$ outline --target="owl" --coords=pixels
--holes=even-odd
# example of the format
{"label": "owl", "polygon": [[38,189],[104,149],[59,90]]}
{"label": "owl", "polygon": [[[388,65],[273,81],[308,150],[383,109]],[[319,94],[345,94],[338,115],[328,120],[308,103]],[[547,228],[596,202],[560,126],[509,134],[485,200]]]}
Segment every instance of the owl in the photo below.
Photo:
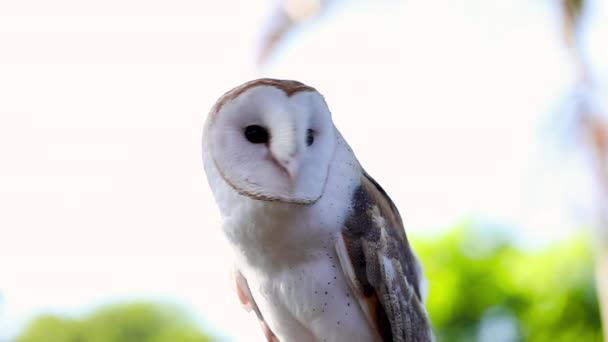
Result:
{"label": "owl", "polygon": [[248,82],[229,91],[217,100],[206,120],[203,135],[203,159],[206,176],[221,216],[224,235],[234,254],[233,284],[239,299],[246,309],[254,311],[268,341],[345,341],[431,341],[434,337],[424,304],[424,278],[420,264],[408,242],[398,210],[382,187],[364,170],[351,149],[332,121],[332,116],[324,97],[312,87],[296,81],[264,78]]}

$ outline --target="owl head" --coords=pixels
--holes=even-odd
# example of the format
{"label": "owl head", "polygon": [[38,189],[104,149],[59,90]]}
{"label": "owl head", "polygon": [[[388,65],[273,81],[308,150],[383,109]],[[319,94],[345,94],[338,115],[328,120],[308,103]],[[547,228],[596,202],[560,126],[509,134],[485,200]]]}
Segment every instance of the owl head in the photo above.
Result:
{"label": "owl head", "polygon": [[289,202],[306,204],[313,203],[320,198],[323,193],[328,175],[329,168],[336,145],[336,133],[328,107],[322,95],[313,88],[296,81],[263,78],[251,81],[229,91],[216,102],[207,118],[204,135],[205,149],[222,179],[240,194],[259,200]]}

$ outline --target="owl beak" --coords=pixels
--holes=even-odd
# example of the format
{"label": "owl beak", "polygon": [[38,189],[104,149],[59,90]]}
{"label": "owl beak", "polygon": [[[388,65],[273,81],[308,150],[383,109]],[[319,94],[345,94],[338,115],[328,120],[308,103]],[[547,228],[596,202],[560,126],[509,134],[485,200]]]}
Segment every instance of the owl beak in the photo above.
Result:
{"label": "owl beak", "polygon": [[284,160],[279,163],[280,165],[287,174],[293,184],[295,182],[297,175],[299,167],[299,166],[295,159],[287,159],[289,160]]}

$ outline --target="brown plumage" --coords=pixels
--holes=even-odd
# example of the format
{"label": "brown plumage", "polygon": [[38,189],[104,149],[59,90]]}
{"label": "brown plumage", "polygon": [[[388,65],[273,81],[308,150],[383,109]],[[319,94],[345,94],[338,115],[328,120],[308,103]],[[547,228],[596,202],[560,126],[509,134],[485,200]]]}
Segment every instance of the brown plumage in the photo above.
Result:
{"label": "brown plumage", "polygon": [[266,78],[260,78],[245,83],[226,92],[216,103],[211,111],[211,115],[215,115],[227,102],[233,100],[246,91],[254,87],[261,86],[271,86],[281,90],[289,97],[301,91],[316,91],[315,89],[300,82],[292,80],[281,80]]}
{"label": "brown plumage", "polygon": [[247,311],[253,310],[255,313],[259,323],[266,338],[268,342],[277,342],[279,341],[275,334],[271,330],[268,326],[262,314],[252,296],[249,287],[248,283],[246,279],[238,270],[234,269],[232,275],[232,277],[237,295],[242,305],[245,309]]}
{"label": "brown plumage", "polygon": [[364,173],[361,178],[361,184],[354,193],[352,213],[347,220],[336,247],[343,268],[350,279],[352,287],[371,324],[375,326],[384,341],[400,341],[415,342],[430,341],[432,337],[429,320],[422,304],[420,284],[420,273],[418,262],[411,249],[407,240],[399,212],[390,198],[378,183],[373,180],[368,174]]}

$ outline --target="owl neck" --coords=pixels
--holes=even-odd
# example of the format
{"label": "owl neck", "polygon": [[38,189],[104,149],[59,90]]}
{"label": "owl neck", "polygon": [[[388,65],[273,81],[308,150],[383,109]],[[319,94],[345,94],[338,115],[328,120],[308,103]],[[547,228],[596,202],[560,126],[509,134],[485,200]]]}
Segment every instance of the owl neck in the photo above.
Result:
{"label": "owl neck", "polygon": [[247,200],[247,204],[239,210],[239,214],[235,215],[225,222],[224,229],[229,241],[233,246],[240,259],[250,267],[266,273],[279,272],[283,270],[311,260],[320,255],[319,251],[326,247],[329,234],[311,220],[314,210],[313,206],[300,205],[291,203],[269,202]]}

